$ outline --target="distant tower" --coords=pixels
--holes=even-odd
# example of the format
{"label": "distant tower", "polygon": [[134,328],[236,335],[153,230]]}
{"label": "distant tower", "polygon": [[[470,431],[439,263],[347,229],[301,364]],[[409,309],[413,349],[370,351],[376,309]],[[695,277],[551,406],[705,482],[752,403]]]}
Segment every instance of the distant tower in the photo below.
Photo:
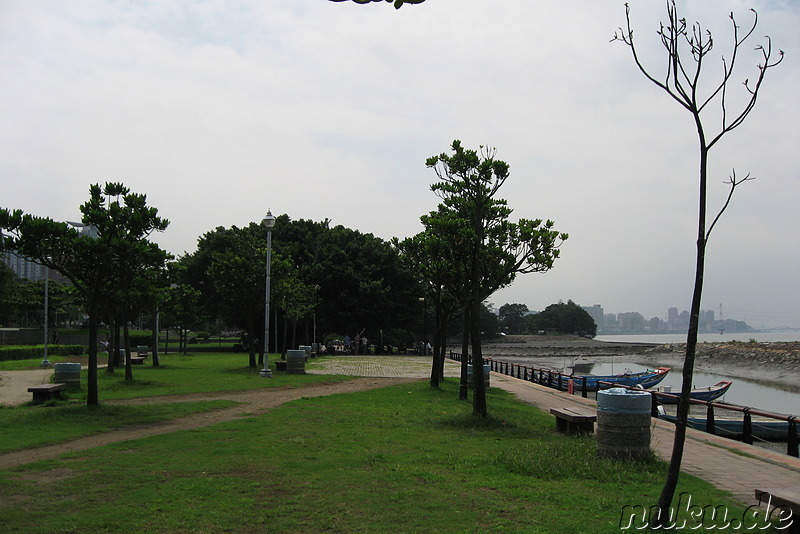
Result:
{"label": "distant tower", "polygon": [[723,307],[721,303],[720,304],[720,308],[719,317],[720,321],[719,326],[719,331],[721,335],[724,333],[724,324]]}

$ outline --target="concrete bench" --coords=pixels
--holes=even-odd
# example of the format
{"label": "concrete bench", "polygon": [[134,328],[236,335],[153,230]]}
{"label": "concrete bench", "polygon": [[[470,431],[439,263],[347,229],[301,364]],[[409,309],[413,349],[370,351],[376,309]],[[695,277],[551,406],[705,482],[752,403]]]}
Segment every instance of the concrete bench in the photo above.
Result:
{"label": "concrete bench", "polygon": [[41,403],[46,402],[55,398],[60,399],[62,398],[62,391],[66,390],[66,384],[62,383],[58,383],[54,384],[45,384],[29,387],[27,391],[33,393],[33,402],[38,404]]}
{"label": "concrete bench", "polygon": [[[771,508],[781,507],[791,509],[791,516],[786,523],[789,527],[780,531],[789,534],[800,534],[800,486],[784,488],[767,488],[755,489],[755,496],[758,501],[759,505],[768,503]],[[771,519],[778,519],[777,514],[770,514]],[[789,513],[785,511],[780,517],[787,517]],[[778,528],[785,528],[782,523]],[[787,523],[791,520],[791,524]]]}
{"label": "concrete bench", "polygon": [[569,435],[576,434],[584,434],[593,433],[594,429],[594,423],[596,420],[596,414],[589,411],[576,408],[560,408],[562,409],[551,408],[549,412],[556,417],[556,426],[558,431]]}
{"label": "concrete bench", "polygon": [[145,357],[137,356],[132,356],[130,357],[131,361],[131,365],[141,365],[144,363]]}

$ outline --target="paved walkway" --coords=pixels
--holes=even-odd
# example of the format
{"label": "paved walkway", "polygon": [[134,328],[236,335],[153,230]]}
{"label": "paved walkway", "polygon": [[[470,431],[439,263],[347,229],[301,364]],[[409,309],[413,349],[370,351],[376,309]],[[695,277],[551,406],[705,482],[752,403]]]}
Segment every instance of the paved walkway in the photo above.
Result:
{"label": "paved walkway", "polygon": [[11,406],[23,404],[32,400],[32,394],[26,390],[30,387],[49,382],[50,377],[54,372],[52,368],[46,368],[44,369],[18,371],[0,371],[0,406]]}
{"label": "paved walkway", "polygon": [[[800,459],[728,439],[689,429],[687,435],[682,466],[682,471],[698,476],[724,490],[732,492],[735,497],[747,505],[756,504],[754,493],[755,487],[782,487],[797,486],[800,479]],[[430,373],[430,359],[415,357],[339,357],[311,364],[307,367],[309,372],[330,374],[343,373],[358,376],[412,376],[427,377]],[[512,393],[525,403],[535,406],[549,413],[550,408],[579,407],[597,408],[595,401],[496,373],[491,373],[491,386],[504,389]],[[674,424],[654,418],[651,430],[651,446],[662,459],[669,460],[674,438]],[[460,364],[448,360],[445,364],[445,377],[459,377]]]}

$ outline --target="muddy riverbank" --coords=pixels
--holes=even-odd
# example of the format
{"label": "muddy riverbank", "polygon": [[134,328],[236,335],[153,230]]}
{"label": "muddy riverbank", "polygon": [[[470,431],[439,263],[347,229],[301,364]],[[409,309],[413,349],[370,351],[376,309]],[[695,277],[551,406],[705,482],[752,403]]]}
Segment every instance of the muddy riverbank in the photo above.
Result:
{"label": "muddy riverbank", "polygon": [[[568,367],[587,362],[627,361],[652,367],[668,366],[679,372],[683,365],[685,344],[657,344],[606,342],[570,336],[508,336],[502,340],[488,342],[483,345],[483,356],[537,367],[552,368]],[[698,343],[695,370],[733,378],[744,378],[787,391],[800,392],[800,342],[770,343],[753,343],[732,342],[728,343]]]}

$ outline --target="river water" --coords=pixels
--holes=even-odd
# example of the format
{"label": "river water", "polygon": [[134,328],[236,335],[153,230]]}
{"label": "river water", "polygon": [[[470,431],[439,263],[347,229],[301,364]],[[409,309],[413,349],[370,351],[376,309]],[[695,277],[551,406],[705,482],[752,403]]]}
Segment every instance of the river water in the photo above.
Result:
{"label": "river water", "polygon": [[[790,391],[769,386],[750,379],[746,376],[727,376],[708,373],[696,369],[694,373],[694,386],[701,387],[712,385],[722,380],[733,380],[733,385],[721,401],[786,414],[800,414],[800,390]],[[777,342],[800,341],[800,332],[764,332],[760,333],[728,334],[701,334],[698,339],[699,343],[708,342],[748,341],[754,339],[759,342]],[[621,357],[618,361],[580,365],[575,372],[594,374],[615,374],[623,372],[628,369],[634,372],[645,370],[645,367],[632,361],[624,361],[634,357]],[[655,335],[631,335],[599,336],[594,339],[602,341],[649,343],[685,343],[687,336],[680,334],[657,334]],[[671,386],[674,391],[680,391],[682,379],[680,367],[673,365],[670,373],[660,386]]]}
{"label": "river water", "polygon": [[[768,411],[786,414],[800,414],[800,393],[787,391],[768,386],[741,376],[734,377],[715,374],[694,370],[694,387],[703,387],[715,384],[720,381],[727,380],[732,381],[733,385],[724,396],[716,401],[756,408]],[[596,363],[577,363],[574,367],[574,374],[610,375],[622,373],[628,370],[632,372],[645,371],[647,367],[627,360],[621,357],[620,361]],[[659,385],[660,387],[669,386],[676,393],[680,392],[682,380],[682,368],[673,365],[669,374]]]}

